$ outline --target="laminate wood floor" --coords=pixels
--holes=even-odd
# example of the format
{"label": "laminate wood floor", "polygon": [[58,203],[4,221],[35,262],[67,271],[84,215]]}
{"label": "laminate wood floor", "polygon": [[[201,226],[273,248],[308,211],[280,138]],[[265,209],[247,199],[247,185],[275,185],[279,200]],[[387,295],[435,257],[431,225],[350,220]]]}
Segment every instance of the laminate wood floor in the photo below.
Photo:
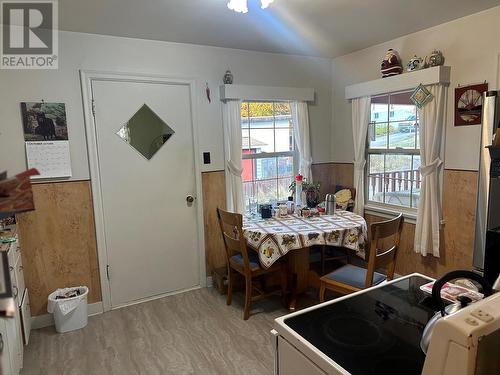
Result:
{"label": "laminate wood floor", "polygon": [[269,375],[273,373],[274,356],[270,332],[274,318],[286,314],[279,297],[254,303],[251,318],[247,321],[242,320],[242,293],[235,293],[232,306],[225,305],[225,297],[212,289],[201,289],[113,311],[89,318],[88,326],[81,330],[58,335],[52,327],[32,331],[29,345],[25,348],[24,367],[21,375],[85,375],[166,374]]}

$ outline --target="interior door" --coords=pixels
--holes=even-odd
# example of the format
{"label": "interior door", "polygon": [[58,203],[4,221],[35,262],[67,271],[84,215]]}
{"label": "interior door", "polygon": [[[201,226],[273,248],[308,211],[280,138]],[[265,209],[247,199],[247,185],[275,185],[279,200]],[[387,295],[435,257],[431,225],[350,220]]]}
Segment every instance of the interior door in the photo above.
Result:
{"label": "interior door", "polygon": [[191,90],[188,84],[123,80],[92,80],[92,89],[102,205],[110,287],[111,306],[115,307],[162,294],[191,288],[200,285],[197,216],[195,195],[196,189],[192,121]]}

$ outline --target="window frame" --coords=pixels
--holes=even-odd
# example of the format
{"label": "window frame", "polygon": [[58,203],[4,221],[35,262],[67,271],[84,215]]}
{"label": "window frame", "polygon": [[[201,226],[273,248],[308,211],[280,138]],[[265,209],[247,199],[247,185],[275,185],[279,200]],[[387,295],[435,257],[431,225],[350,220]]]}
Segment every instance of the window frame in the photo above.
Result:
{"label": "window frame", "polygon": [[[410,219],[410,222],[415,222],[418,212],[418,207],[412,207],[392,204],[378,201],[370,200],[370,186],[369,182],[370,174],[370,155],[404,155],[412,156],[412,166],[414,156],[420,156],[420,148],[411,149],[399,147],[389,148],[390,142],[390,127],[391,123],[398,123],[405,122],[405,120],[391,120],[391,115],[394,111],[391,107],[390,97],[394,95],[413,92],[411,90],[402,90],[375,95],[370,98],[388,96],[387,111],[387,121],[371,121],[371,107],[370,110],[370,121],[368,126],[377,124],[386,123],[388,127],[387,136],[387,144],[386,148],[370,148],[370,128],[368,128],[365,147],[365,161],[366,159],[364,174],[365,212],[375,214],[383,217],[390,218],[397,214],[402,212],[406,218]],[[415,142],[417,142],[417,136],[420,137],[420,131],[415,131]],[[419,119],[418,112],[418,107],[415,111],[416,119],[417,124]],[[413,185],[411,182],[410,197],[413,191]],[[385,173],[385,165],[386,161],[384,159],[384,175]],[[385,188],[383,192],[385,198]]]}
{"label": "window frame", "polygon": [[[295,129],[293,122],[293,117],[291,117],[291,126],[293,137],[293,150],[289,151],[261,152],[253,154],[244,154],[242,149],[242,160],[254,160],[270,158],[276,158],[277,161],[279,157],[292,157],[293,163],[293,169],[290,184],[293,180],[293,178],[298,172],[299,153],[296,142]],[[242,99],[240,104],[249,103],[273,103],[273,118],[276,118],[274,106],[274,103],[289,103],[290,107],[290,115],[292,116],[291,106],[296,104],[296,100],[268,100]],[[258,181],[269,181],[274,180],[278,181],[280,177],[277,170],[276,178],[270,178],[258,180],[257,179],[251,180],[254,184]],[[276,127],[273,122],[273,131],[274,139],[276,139]],[[246,203],[247,197],[244,189],[243,196],[245,202],[244,206],[246,210]],[[249,127],[249,145],[250,147],[251,132],[252,128]],[[256,198],[257,204],[264,204],[269,202],[259,202]],[[277,202],[284,202],[287,200],[278,200],[276,196]],[[255,198],[258,195],[254,194]],[[276,166],[278,169],[278,162]]]}

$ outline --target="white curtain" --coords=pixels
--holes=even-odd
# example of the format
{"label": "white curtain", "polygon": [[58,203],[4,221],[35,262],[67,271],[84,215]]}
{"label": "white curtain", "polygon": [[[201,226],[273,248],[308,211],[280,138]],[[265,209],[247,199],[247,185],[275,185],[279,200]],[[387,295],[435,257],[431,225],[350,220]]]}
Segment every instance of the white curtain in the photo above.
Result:
{"label": "white curtain", "polygon": [[422,179],[421,184],[420,194],[414,244],[415,252],[420,253],[424,256],[430,253],[439,258],[440,236],[441,206],[440,191],[440,168],[443,162],[440,158],[444,129],[446,94],[446,88],[442,85],[433,85],[427,88],[435,98],[418,111],[419,116],[420,136],[420,147],[421,165],[420,170]]}
{"label": "white curtain", "polygon": [[241,118],[241,100],[232,100],[224,103],[223,109],[224,142],[226,162],[226,185],[227,209],[233,212],[242,213],[244,208],[243,188],[242,179],[242,141]]}
{"label": "white curtain", "polygon": [[311,170],[312,160],[310,142],[309,115],[307,102],[298,101],[291,105],[292,119],[295,139],[299,155],[299,163],[298,170],[301,175],[309,181],[312,181],[312,174]]}
{"label": "white curtain", "polygon": [[364,206],[365,202],[364,193],[364,176],[366,160],[365,154],[366,148],[367,132],[370,120],[371,97],[360,97],[352,100],[352,123],[354,147],[354,186],[356,189],[355,205],[354,212],[360,215],[364,215]]}

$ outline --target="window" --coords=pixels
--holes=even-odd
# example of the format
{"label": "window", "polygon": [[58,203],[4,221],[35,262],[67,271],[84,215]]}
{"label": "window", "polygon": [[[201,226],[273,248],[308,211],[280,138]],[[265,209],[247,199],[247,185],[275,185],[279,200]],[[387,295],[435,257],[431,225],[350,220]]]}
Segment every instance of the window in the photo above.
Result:
{"label": "window", "polygon": [[416,106],[410,100],[411,92],[402,92],[373,97],[371,101],[371,117],[368,134],[367,147],[366,199],[368,205],[401,206],[413,209],[417,209],[420,190],[421,178],[419,170],[420,164],[420,141],[418,115]]}
{"label": "window", "polygon": [[247,210],[257,204],[268,203],[274,201],[285,201],[290,194],[288,188],[293,179],[294,173],[295,145],[291,115],[290,102],[265,102],[243,101],[241,107],[243,173],[242,173],[245,204]]}

